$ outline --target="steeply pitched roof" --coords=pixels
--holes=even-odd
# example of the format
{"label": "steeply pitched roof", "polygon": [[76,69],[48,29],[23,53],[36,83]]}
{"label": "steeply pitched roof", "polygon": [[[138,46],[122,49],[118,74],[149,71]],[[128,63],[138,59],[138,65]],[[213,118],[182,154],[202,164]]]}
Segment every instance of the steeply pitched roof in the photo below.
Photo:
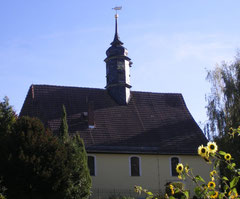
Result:
{"label": "steeply pitched roof", "polygon": [[[128,105],[119,106],[109,95],[106,90],[93,88],[70,87],[43,85],[32,85],[29,90],[20,114],[20,116],[27,115],[33,117],[37,117],[54,132],[58,131],[60,124],[62,112],[62,105],[64,104],[67,110],[69,129],[71,133],[79,132],[85,143],[88,152],[125,153],[139,153],[162,154],[196,154],[198,145],[207,143],[206,138],[192,117],[187,108],[181,94],[158,93],[131,91],[131,99]],[[94,116],[95,128],[88,128],[86,116],[90,102],[94,104]]]}

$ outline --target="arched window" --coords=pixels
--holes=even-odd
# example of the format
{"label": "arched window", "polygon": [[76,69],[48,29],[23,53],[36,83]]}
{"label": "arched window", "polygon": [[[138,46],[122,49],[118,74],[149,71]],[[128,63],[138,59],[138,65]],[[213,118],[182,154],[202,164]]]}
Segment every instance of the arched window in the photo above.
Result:
{"label": "arched window", "polygon": [[176,167],[179,162],[179,158],[177,157],[172,157],[171,160],[171,172],[172,176],[178,176],[178,174],[176,170]]}
{"label": "arched window", "polygon": [[130,175],[133,176],[140,176],[141,172],[140,158],[135,156],[131,157],[130,158]]}
{"label": "arched window", "polygon": [[96,167],[95,162],[95,156],[88,156],[88,166],[90,173],[91,176],[95,176],[96,175],[95,168],[96,170],[95,165]]}

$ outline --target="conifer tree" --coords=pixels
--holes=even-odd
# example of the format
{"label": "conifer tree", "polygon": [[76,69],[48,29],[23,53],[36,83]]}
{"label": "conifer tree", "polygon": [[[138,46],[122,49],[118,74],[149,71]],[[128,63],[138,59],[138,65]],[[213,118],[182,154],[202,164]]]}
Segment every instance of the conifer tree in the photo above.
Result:
{"label": "conifer tree", "polygon": [[61,138],[63,142],[67,142],[69,138],[68,128],[67,119],[67,115],[65,106],[63,104],[62,109],[62,116],[61,120],[60,133],[60,140]]}
{"label": "conifer tree", "polygon": [[69,198],[76,199],[85,199],[89,198],[91,186],[91,179],[87,163],[87,156],[83,140],[81,139],[79,135],[75,135],[68,144],[69,146],[70,151],[71,151],[68,156],[68,161],[71,162],[72,169],[71,176],[70,180],[71,184],[75,184],[69,190]]}
{"label": "conifer tree", "polygon": [[4,136],[3,135],[8,133],[11,132],[13,125],[16,122],[17,116],[13,109],[13,107],[9,105],[9,99],[6,97],[4,97],[3,100],[3,102],[0,102],[0,136]]}
{"label": "conifer tree", "polygon": [[[65,108],[63,108],[63,114],[62,137],[58,137],[54,135],[49,131],[46,131],[44,126],[41,121],[35,118],[23,117],[19,118],[14,122],[3,123],[0,127],[2,129],[8,129],[3,143],[1,139],[0,152],[1,156],[0,173],[0,178],[2,175],[2,184],[7,188],[6,195],[8,199],[30,199],[34,198],[38,199],[42,198],[47,199],[51,199],[55,198],[62,199],[86,199],[90,197],[91,180],[87,165],[87,158],[83,140],[78,136],[73,136],[71,139],[68,135],[67,117]],[[1,102],[0,113],[8,112],[4,109],[11,110],[9,104],[5,103],[3,107]],[[2,121],[13,121],[6,118],[6,117],[2,117]]]}

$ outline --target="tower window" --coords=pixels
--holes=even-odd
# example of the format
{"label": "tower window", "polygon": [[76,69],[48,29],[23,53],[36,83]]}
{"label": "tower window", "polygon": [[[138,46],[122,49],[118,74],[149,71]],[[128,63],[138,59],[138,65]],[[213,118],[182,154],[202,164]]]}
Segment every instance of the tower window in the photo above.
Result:
{"label": "tower window", "polygon": [[96,164],[95,160],[95,156],[88,156],[88,166],[90,173],[91,176],[96,176],[96,171],[95,173],[96,167],[95,169],[96,165],[94,164]]}
{"label": "tower window", "polygon": [[131,157],[130,158],[130,175],[133,176],[140,176],[141,172],[140,158],[135,156]]}
{"label": "tower window", "polygon": [[172,157],[171,160],[171,175],[174,176],[178,176],[178,174],[176,170],[177,165],[179,162],[179,158],[177,157]]}

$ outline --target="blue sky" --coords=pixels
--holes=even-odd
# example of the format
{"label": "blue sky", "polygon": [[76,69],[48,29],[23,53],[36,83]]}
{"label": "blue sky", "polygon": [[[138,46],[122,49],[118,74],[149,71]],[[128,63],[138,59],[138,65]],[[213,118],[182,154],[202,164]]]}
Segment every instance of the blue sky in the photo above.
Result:
{"label": "blue sky", "polygon": [[103,88],[106,84],[105,75],[105,65],[104,60],[106,56],[105,52],[113,39],[114,33],[114,12],[111,8],[120,5],[124,8],[119,13],[119,35],[128,51],[133,63],[131,70],[131,80],[132,90],[142,91],[176,93],[182,93],[186,103],[195,120],[203,123],[207,119],[205,107],[205,94],[210,92],[209,84],[205,79],[208,70],[213,69],[217,63],[233,60],[237,50],[240,46],[240,28],[239,24],[240,14],[240,0],[133,0],[90,0],[86,1],[80,0],[43,0],[39,1],[27,0],[0,0],[0,23],[1,27],[0,36],[0,98],[7,96],[17,112],[19,112],[31,84],[43,84]]}

